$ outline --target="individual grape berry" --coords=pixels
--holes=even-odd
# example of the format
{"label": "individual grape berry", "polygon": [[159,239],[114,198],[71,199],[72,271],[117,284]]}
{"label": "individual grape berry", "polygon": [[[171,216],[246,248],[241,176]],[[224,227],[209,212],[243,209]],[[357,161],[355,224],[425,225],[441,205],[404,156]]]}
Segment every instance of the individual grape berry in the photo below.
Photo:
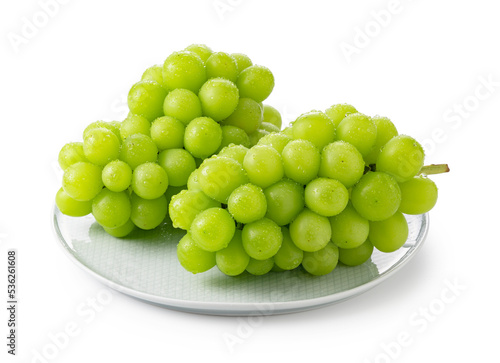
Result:
{"label": "individual grape berry", "polygon": [[342,140],[354,145],[363,156],[364,157],[368,156],[375,144],[377,135],[377,129],[375,123],[367,116],[360,113],[354,113],[346,116],[340,123],[337,128],[336,140]]}
{"label": "individual grape berry", "polygon": [[182,148],[184,145],[184,141],[185,125],[181,122],[173,117],[167,116],[156,118],[151,125],[150,134],[152,139],[160,152],[167,149]]}
{"label": "individual grape berry", "polygon": [[352,105],[348,104],[335,104],[325,110],[325,114],[332,120],[336,128],[338,126],[343,119],[348,115],[352,113],[356,113],[358,112]]}
{"label": "individual grape berry", "polygon": [[339,261],[348,266],[356,266],[360,265],[369,260],[373,252],[374,247],[368,239],[366,241],[357,247],[348,249],[339,248]]}
{"label": "individual grape berry", "polygon": [[238,77],[236,84],[240,92],[240,97],[251,98],[257,102],[262,102],[270,95],[274,87],[274,77],[271,71],[266,67],[258,65],[253,65],[242,70]]}
{"label": "individual grape berry", "polygon": [[119,227],[113,228],[104,227],[102,228],[106,231],[105,232],[114,237],[121,238],[128,236],[131,233],[136,229],[136,227],[130,218],[125,224]]}
{"label": "individual grape berry", "polygon": [[236,221],[245,224],[253,222],[263,218],[265,216],[267,209],[267,202],[263,190],[258,186],[251,184],[247,184],[240,186],[233,191],[229,197],[228,204],[228,210]]}
{"label": "individual grape berry", "polygon": [[355,248],[359,246],[368,238],[369,230],[369,221],[358,214],[350,202],[343,211],[339,214],[330,218],[330,221],[332,233],[331,241],[340,248],[347,249]]}
{"label": "individual grape berry", "polygon": [[316,178],[307,184],[305,191],[305,203],[308,208],[318,214],[323,216],[330,217],[338,214],[342,212],[346,206],[349,200],[349,194],[344,185],[337,180],[326,178]]}
{"label": "individual grape berry", "polygon": [[58,208],[63,214],[74,217],[79,217],[87,215],[91,213],[92,209],[92,201],[78,201],[74,199],[67,194],[61,186],[55,197],[56,204]]}
{"label": "individual grape berry", "polygon": [[187,89],[195,93],[197,93],[202,85],[206,82],[207,78],[204,62],[202,60],[196,53],[188,51],[173,52],[165,61],[163,65],[163,86],[170,91],[178,88]]}
{"label": "individual grape berry", "polygon": [[156,145],[152,139],[146,135],[142,134],[135,134],[128,137],[123,143],[120,152],[119,156],[120,160],[125,162],[134,170],[138,166],[144,163],[149,162],[155,162],[157,159],[158,149]]}
{"label": "individual grape berry", "polygon": [[117,228],[123,225],[129,221],[131,214],[131,203],[127,192],[113,192],[105,188],[92,200],[92,213],[98,223],[104,227],[109,228]]}
{"label": "individual grape berry", "polygon": [[265,260],[270,258],[275,255],[281,246],[283,237],[280,227],[270,219],[264,218],[257,221],[244,225],[242,232],[242,238],[243,246],[248,255],[253,258],[259,260]]}
{"label": "individual grape berry", "polygon": [[247,55],[240,53],[232,53],[231,56],[236,62],[239,74],[240,73],[245,69],[253,65],[253,64],[251,60]]}
{"label": "individual grape berry", "polygon": [[374,147],[373,146],[372,150],[365,158],[366,163],[370,165],[375,163],[382,148],[386,143],[394,137],[398,135],[398,131],[394,125],[389,119],[385,117],[376,116],[371,118],[375,124],[377,128],[377,135]]}
{"label": "individual grape berry", "polygon": [[282,125],[282,119],[281,115],[277,109],[269,105],[263,105],[263,122],[265,122],[270,123],[274,125],[279,129],[281,129]]}
{"label": "individual grape berry", "polygon": [[325,146],[321,153],[321,160],[318,175],[322,177],[326,177],[338,180],[347,188],[349,188],[356,184],[363,175],[365,166],[365,164],[362,156],[354,146],[344,141],[337,141]]}
{"label": "individual grape berry", "polygon": [[193,52],[194,53],[200,57],[203,62],[206,62],[212,53],[212,51],[207,45],[203,44],[192,44],[185,48],[186,52],[187,51]]}
{"label": "individual grape berry", "polygon": [[168,207],[168,203],[166,197],[163,195],[156,199],[145,199],[138,196],[133,192],[130,197],[131,205],[131,213],[130,218],[135,225],[141,229],[146,230],[150,230],[155,228],[161,224],[167,215]]}
{"label": "individual grape berry", "polygon": [[233,219],[225,209],[214,207],[205,210],[199,213],[194,219],[190,227],[190,232],[193,239],[199,247],[207,251],[215,252],[227,247],[229,243],[232,239],[235,233],[235,223]]}
{"label": "individual grape berry", "polygon": [[294,244],[291,238],[289,230],[285,227],[281,227],[282,232],[283,236],[283,240],[282,244],[280,248],[274,257],[274,261],[275,265],[284,270],[291,270],[297,267],[302,263],[304,252]]}
{"label": "individual grape berry", "polygon": [[284,148],[292,139],[288,136],[280,132],[281,133],[271,133],[262,137],[258,142],[257,145],[268,145],[274,148],[281,155]]}
{"label": "individual grape berry", "polygon": [[266,217],[272,220],[280,226],[288,225],[305,207],[304,196],[304,188],[299,184],[289,179],[283,179],[278,182],[270,186],[264,190],[267,203],[267,210]]}
{"label": "individual grape berry", "polygon": [[263,121],[260,126],[260,129],[267,131],[270,133],[279,133],[280,131],[280,129],[276,126],[273,124],[266,122]]}
{"label": "individual grape berry", "polygon": [[185,130],[184,137],[184,147],[195,157],[204,159],[210,156],[216,152],[220,146],[222,141],[222,133],[221,126],[211,118],[207,117],[200,117],[191,121]]}
{"label": "individual grape berry", "polygon": [[297,247],[304,251],[312,252],[317,251],[325,247],[331,239],[331,227],[328,218],[319,215],[306,208],[304,208],[302,212],[294,219],[290,225],[289,229],[292,240]]}
{"label": "individual grape berry", "polygon": [[151,121],[163,115],[163,103],[166,96],[167,92],[161,85],[153,81],[140,81],[133,85],[128,94],[128,105],[131,112],[133,114],[142,116]]}
{"label": "individual grape berry", "polygon": [[160,153],[158,157],[158,163],[166,172],[168,176],[169,185],[177,187],[186,185],[189,177],[196,168],[195,160],[189,152],[183,149],[169,149]]}
{"label": "individual grape berry", "polygon": [[170,116],[180,121],[185,125],[189,124],[191,120],[202,116],[202,112],[201,103],[197,95],[193,92],[187,89],[182,89],[178,88],[170,91],[164,100],[163,107],[164,116]]}
{"label": "individual grape berry", "polygon": [[244,272],[248,265],[250,260],[250,258],[243,247],[242,241],[241,230],[236,230],[233,237],[229,243],[226,247],[216,252],[216,264],[220,271],[229,276],[236,276]]}
{"label": "individual grape berry", "polygon": [[401,191],[401,203],[399,209],[402,213],[414,215],[427,213],[429,211],[435,206],[438,196],[438,190],[436,184],[428,178],[424,176],[418,176],[399,184]]}
{"label": "individual grape berry", "polygon": [[407,222],[404,216],[401,212],[397,212],[387,219],[380,221],[370,221],[370,229],[369,238],[374,247],[383,252],[394,252],[404,245],[408,237],[409,230]]}
{"label": "individual grape berry", "polygon": [[216,263],[215,253],[206,251],[197,246],[189,232],[182,237],[177,246],[177,256],[180,263],[186,270],[194,274],[205,272],[214,267]]}
{"label": "individual grape berry", "polygon": [[283,148],[282,155],[284,170],[286,176],[291,179],[301,184],[305,185],[317,176],[320,166],[321,156],[319,151],[311,141],[301,139],[297,139],[290,142]]}
{"label": "individual grape berry", "polygon": [[59,153],[58,158],[58,163],[62,170],[64,170],[68,167],[77,162],[86,161],[87,160],[84,154],[83,146],[83,142],[71,142],[73,143],[68,143],[63,146]]}
{"label": "individual grape berry", "polygon": [[63,175],[62,187],[67,194],[72,198],[78,201],[87,201],[91,200],[102,190],[103,186],[102,177],[101,179],[102,170],[100,167],[88,162],[77,162],[66,168]]}
{"label": "individual grape berry", "polygon": [[263,260],[259,260],[251,258],[246,268],[246,271],[253,275],[258,276],[264,275],[271,271],[274,265],[274,260],[271,256],[271,258]]}
{"label": "individual grape berry", "polygon": [[233,82],[223,78],[214,78],[205,82],[202,86],[198,94],[202,107],[203,115],[210,117],[216,121],[222,121],[234,112],[238,104],[239,98],[239,90]]}
{"label": "individual grape berry", "polygon": [[111,122],[97,121],[88,125],[85,129],[83,133],[83,139],[85,139],[88,133],[92,130],[96,128],[106,128],[114,133],[117,137],[119,139],[121,138],[120,133],[120,124],[113,121]]}
{"label": "individual grape berry", "polygon": [[105,187],[114,192],[119,192],[124,191],[129,188],[132,180],[132,170],[128,164],[120,160],[114,160],[109,163],[103,168],[102,173],[102,180]]}
{"label": "individual grape berry", "polygon": [[236,126],[244,130],[247,134],[251,134],[255,132],[260,126],[262,121],[263,116],[261,107],[257,102],[250,98],[240,98],[237,106],[235,110],[223,121],[224,125],[229,125]]}
{"label": "individual grape berry", "polygon": [[251,146],[253,146],[257,145],[260,140],[261,139],[267,135],[269,134],[269,132],[265,130],[261,129],[258,129],[258,130],[249,135],[250,143]]}
{"label": "individual grape berry", "polygon": [[120,141],[113,132],[106,128],[94,128],[88,132],[83,142],[83,148],[84,154],[87,160],[96,165],[103,166],[109,162],[118,158],[120,150]]}
{"label": "individual grape berry", "polygon": [[238,145],[234,144],[224,147],[218,154],[218,156],[223,157],[225,157],[233,159],[240,163],[242,166],[245,155],[248,151],[248,148],[243,145]]}
{"label": "individual grape berry", "polygon": [[182,190],[181,192],[173,196],[172,197],[169,204],[169,215],[172,221],[172,225],[176,228],[180,228],[185,230],[189,230],[194,218],[201,212],[207,209],[215,207],[221,207],[220,203],[215,201],[207,196],[200,190]]}
{"label": "individual grape berry", "polygon": [[323,248],[317,251],[311,252],[304,252],[304,256],[303,260],[302,265],[306,271],[313,275],[320,276],[325,275],[333,271],[338,264],[339,256],[339,248],[330,242]]}
{"label": "individual grape berry", "polygon": [[282,179],[284,175],[284,169],[281,157],[277,151],[270,146],[260,145],[250,148],[246,155],[243,162],[243,166],[247,174],[250,181],[254,184],[262,188],[266,188],[271,185]]}
{"label": "individual grape berry", "polygon": [[220,145],[219,150],[231,144],[238,145],[242,145],[246,147],[250,147],[250,141],[248,136],[246,132],[242,129],[236,126],[226,125],[222,127],[222,140]]}
{"label": "individual grape berry", "polygon": [[328,144],[334,141],[335,137],[335,126],[330,118],[322,112],[318,111],[311,111],[298,117],[292,126],[293,138],[296,139],[303,139],[312,142],[320,151]]}
{"label": "individual grape berry", "polygon": [[206,67],[207,78],[209,79],[218,77],[227,79],[234,83],[237,79],[238,75],[238,68],[236,60],[226,53],[222,52],[216,52],[212,53],[205,63]]}
{"label": "individual grape berry", "polygon": [[131,185],[134,192],[140,197],[144,199],[157,199],[165,193],[169,184],[169,179],[167,173],[158,163],[149,162],[139,165],[133,172]]}
{"label": "individual grape berry", "polygon": [[163,78],[162,74],[163,70],[163,66],[161,65],[153,65],[145,70],[141,78],[141,81],[153,81],[161,85],[163,85]]}
{"label": "individual grape berry", "polygon": [[121,140],[125,140],[128,137],[134,134],[139,133],[149,136],[150,134],[150,130],[151,124],[149,120],[142,116],[130,114],[121,124],[120,128],[120,132]]}

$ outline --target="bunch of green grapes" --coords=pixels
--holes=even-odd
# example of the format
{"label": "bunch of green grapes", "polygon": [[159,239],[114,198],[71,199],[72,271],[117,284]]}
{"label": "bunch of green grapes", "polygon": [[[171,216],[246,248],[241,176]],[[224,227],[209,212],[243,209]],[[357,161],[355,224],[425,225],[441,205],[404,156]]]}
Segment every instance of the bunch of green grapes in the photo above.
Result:
{"label": "bunch of green grapes", "polygon": [[[132,86],[128,95],[129,115],[121,122],[108,122],[98,121],[89,125],[83,132],[83,141],[65,144],[59,154],[59,163],[64,172],[62,186],[56,195],[56,205],[63,214],[76,217],[92,214],[97,222],[110,234],[117,237],[125,237],[137,227],[143,230],[153,229],[162,223],[167,215],[170,197],[187,188],[188,180],[195,169],[206,159],[230,144],[251,147],[262,135],[281,129],[281,116],[273,107],[261,104],[272,92],[274,85],[274,76],[268,68],[253,64],[249,57],[243,54],[229,54],[222,52],[214,52],[205,45],[194,44],[181,51],[172,53],[162,65],[154,65],[144,72],[140,81]],[[217,203],[201,194],[193,198],[201,198],[211,206]]]}
{"label": "bunch of green grapes", "polygon": [[188,231],[177,246],[178,259],[184,268],[193,273],[205,272],[215,266],[226,275],[235,276],[246,271],[256,276],[272,271],[292,270],[300,266],[312,275],[324,275],[333,271],[339,262],[349,266],[359,265],[370,259],[374,249],[387,253],[395,251],[403,246],[408,236],[408,226],[404,214],[422,214],[432,209],[437,200],[437,189],[435,183],[423,175],[424,152],[422,146],[413,138],[399,134],[393,123],[386,117],[370,117],[360,113],[352,105],[340,104],[331,107],[324,112],[314,111],[303,114],[281,132],[271,132],[260,138],[256,145],[249,148],[245,145],[228,145],[216,155],[204,160],[190,176],[187,189],[172,197],[169,208],[174,227]]}

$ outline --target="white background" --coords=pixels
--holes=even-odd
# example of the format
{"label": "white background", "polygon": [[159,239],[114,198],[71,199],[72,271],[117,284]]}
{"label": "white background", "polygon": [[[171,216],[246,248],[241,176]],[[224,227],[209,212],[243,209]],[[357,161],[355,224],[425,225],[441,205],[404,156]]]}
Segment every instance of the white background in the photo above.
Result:
{"label": "white background", "polygon": [[[0,6],[1,203],[0,217],[0,296],[6,301],[6,250],[17,247],[19,255],[19,355],[13,359],[6,354],[6,311],[0,303],[1,361],[39,362],[35,354],[46,352],[52,338],[72,324],[79,331],[47,362],[125,362],[210,361],[405,362],[491,362],[498,354],[497,326],[500,321],[497,296],[499,241],[498,232],[498,160],[500,100],[500,8],[491,0],[459,1],[404,0],[350,1],[266,1],[262,0],[180,1],[68,1],[43,9],[48,0],[3,1]],[[351,103],[366,114],[389,116],[401,132],[412,135],[426,145],[428,163],[449,163],[452,173],[434,177],[440,192],[438,204],[430,214],[431,226],[426,244],[418,255],[396,275],[365,294],[336,305],[312,311],[255,320],[186,314],[148,305],[109,290],[92,279],[64,256],[51,229],[51,208],[61,179],[55,163],[62,144],[78,140],[85,125],[96,120],[122,120],[127,111],[125,101],[129,87],[139,79],[144,69],[192,43],[205,43],[215,50],[247,53],[256,63],[268,66],[276,77],[276,87],[267,102],[277,107],[288,121],[304,112],[343,102]],[[111,295],[111,300],[91,308],[92,299]],[[240,338],[231,348],[223,339],[231,334]],[[349,57],[341,50],[349,45],[357,52]],[[404,347],[396,341],[401,334],[407,334]],[[454,293],[446,284],[459,284]],[[481,85],[489,79],[489,89]]]}

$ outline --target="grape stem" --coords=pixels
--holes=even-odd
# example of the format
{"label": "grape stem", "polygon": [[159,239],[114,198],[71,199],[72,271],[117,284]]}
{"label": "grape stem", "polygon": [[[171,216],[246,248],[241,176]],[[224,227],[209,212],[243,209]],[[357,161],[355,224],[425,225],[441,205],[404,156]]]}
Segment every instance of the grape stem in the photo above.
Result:
{"label": "grape stem", "polygon": [[426,175],[439,174],[446,173],[450,171],[448,164],[430,164],[432,165],[427,165],[422,167],[419,173],[419,175]]}

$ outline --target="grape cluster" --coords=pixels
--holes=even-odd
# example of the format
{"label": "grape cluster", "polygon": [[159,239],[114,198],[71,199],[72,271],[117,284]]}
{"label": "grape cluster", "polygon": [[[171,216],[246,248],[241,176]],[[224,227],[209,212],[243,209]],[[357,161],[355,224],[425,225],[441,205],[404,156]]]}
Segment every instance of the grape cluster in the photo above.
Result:
{"label": "grape cluster", "polygon": [[[213,51],[205,45],[194,44],[181,51],[172,53],[162,65],[154,65],[144,72],[140,81],[132,86],[128,95],[129,113],[125,120],[109,122],[98,121],[92,123],[83,131],[83,142],[74,142],[64,145],[59,154],[59,164],[64,171],[62,185],[56,195],[56,205],[63,214],[76,217],[92,214],[97,222],[112,236],[125,237],[135,229],[150,230],[161,224],[167,215],[170,198],[186,187],[191,174],[204,160],[231,144],[250,147],[263,135],[281,129],[281,116],[273,107],[261,104],[272,92],[274,85],[274,76],[268,68],[253,64],[249,57],[241,53],[230,54]],[[207,196],[197,196],[210,202],[206,205],[216,205]]]}

